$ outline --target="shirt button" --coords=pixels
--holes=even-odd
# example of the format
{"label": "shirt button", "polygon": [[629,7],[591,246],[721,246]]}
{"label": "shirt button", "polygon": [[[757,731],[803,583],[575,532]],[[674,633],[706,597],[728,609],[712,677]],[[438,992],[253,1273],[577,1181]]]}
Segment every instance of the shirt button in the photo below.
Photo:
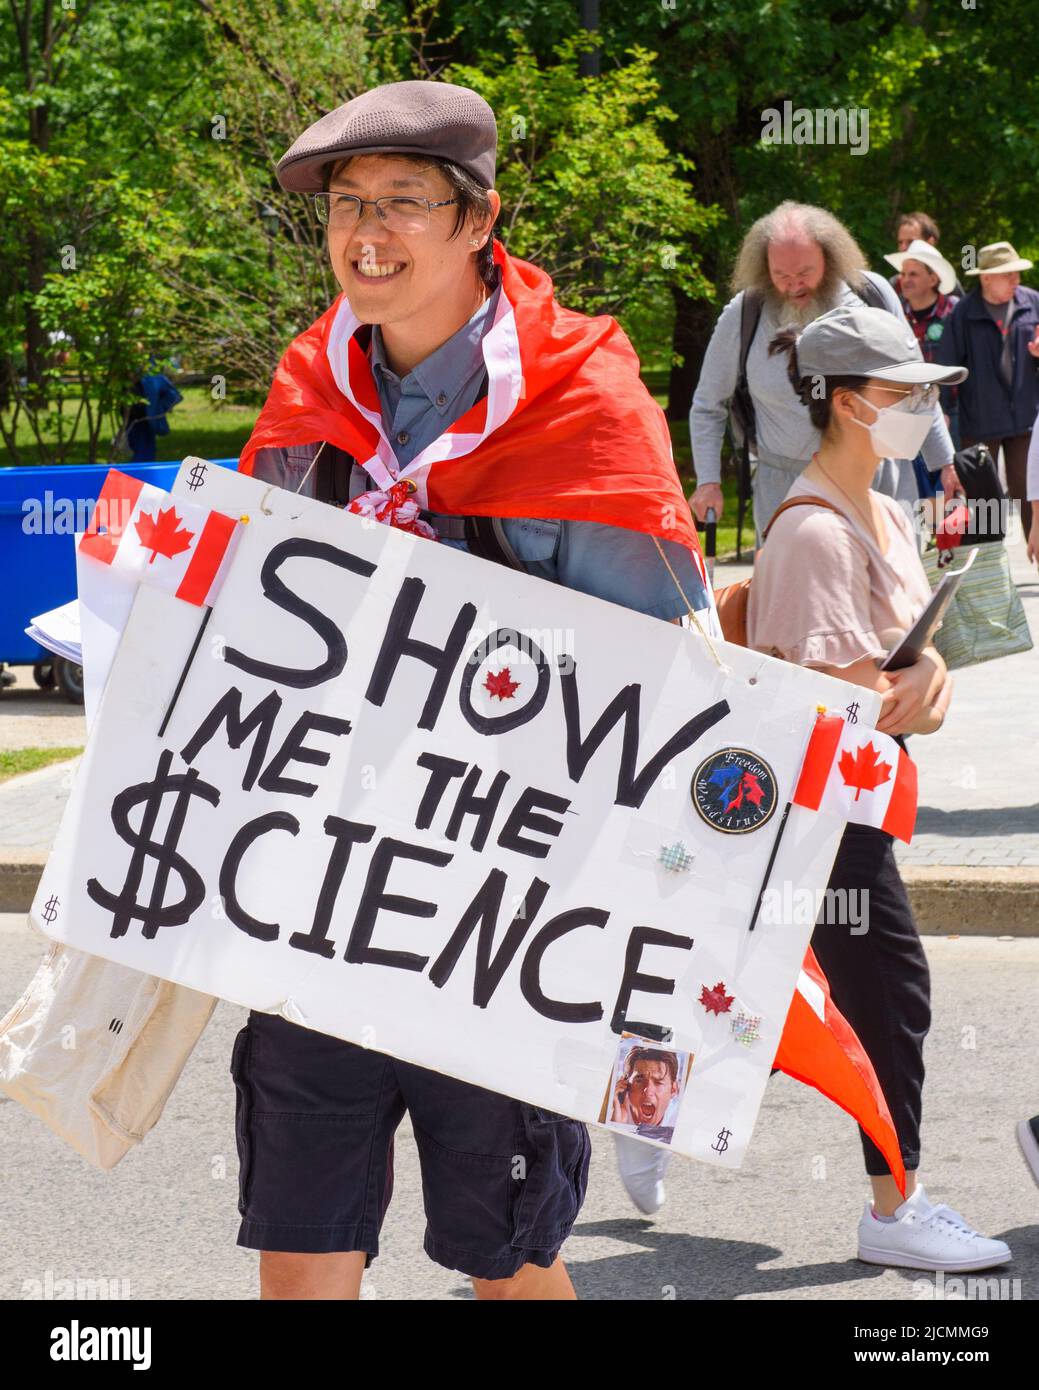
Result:
{"label": "shirt button", "polygon": [[404,430],[402,430],[397,434],[396,439],[399,444],[404,445],[409,442],[410,436],[408,432]]}
{"label": "shirt button", "polygon": [[447,396],[445,392],[440,392],[436,398],[436,404],[441,407],[447,404]]}

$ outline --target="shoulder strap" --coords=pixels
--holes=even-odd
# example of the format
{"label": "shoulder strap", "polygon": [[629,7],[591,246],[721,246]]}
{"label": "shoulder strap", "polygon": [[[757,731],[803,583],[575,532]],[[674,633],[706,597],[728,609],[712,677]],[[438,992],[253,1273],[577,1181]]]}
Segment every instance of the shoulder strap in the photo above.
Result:
{"label": "shoulder strap", "polygon": [[320,500],[339,506],[345,505],[350,499],[350,475],[355,462],[354,458],[337,447],[326,442],[315,465],[315,496]]}
{"label": "shoulder strap", "polygon": [[870,307],[879,308],[891,312],[890,306],[885,299],[878,285],[864,273],[861,280],[860,288],[854,292]]}
{"label": "shoulder strap", "polygon": [[802,505],[812,504],[821,506],[843,516],[842,510],[828,500],[816,495],[800,495],[793,498],[789,498],[780,504],[762,534],[762,545],[766,539],[778,516],[786,509]]}
{"label": "shoulder strap", "polygon": [[501,519],[487,516],[465,516],[464,520],[464,536],[469,552],[481,558],[503,564],[521,571],[524,567],[507,539]]}
{"label": "shoulder strap", "polygon": [[750,347],[757,329],[762,312],[763,298],[759,291],[749,289],[744,291],[740,315],[740,347],[737,377],[737,389],[746,386],[746,368]]}

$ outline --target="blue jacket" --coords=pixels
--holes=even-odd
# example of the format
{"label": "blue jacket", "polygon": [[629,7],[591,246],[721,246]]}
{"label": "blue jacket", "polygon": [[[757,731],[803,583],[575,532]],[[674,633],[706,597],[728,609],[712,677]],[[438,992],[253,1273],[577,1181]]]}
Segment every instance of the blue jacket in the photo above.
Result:
{"label": "blue jacket", "polygon": [[[937,344],[936,363],[968,367],[970,376],[956,389],[961,434],[964,439],[991,440],[1030,432],[1039,411],[1039,360],[1028,353],[1027,345],[1039,324],[1039,292],[1019,285],[1014,295],[1014,314],[1010,328],[1014,382],[1008,387],[999,369],[1003,345],[1000,330],[987,311],[979,287],[960,301],[946,321],[945,331]],[[949,412],[947,391],[943,391],[943,408]]]}

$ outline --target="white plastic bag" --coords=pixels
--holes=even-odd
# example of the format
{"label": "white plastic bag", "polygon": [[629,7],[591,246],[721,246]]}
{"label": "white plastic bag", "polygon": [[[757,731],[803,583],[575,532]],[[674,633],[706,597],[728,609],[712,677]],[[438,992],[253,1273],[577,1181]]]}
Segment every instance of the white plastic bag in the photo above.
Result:
{"label": "white plastic bag", "polygon": [[110,1170],[155,1124],[215,1006],[215,998],[54,942],[21,998],[0,1021],[0,1089],[35,1114],[93,1165]]}

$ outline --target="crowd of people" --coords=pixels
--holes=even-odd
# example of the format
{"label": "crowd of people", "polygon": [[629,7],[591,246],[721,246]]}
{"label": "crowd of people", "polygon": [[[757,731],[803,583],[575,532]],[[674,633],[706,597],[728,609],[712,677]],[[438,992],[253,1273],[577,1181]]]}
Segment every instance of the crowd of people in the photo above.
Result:
{"label": "crowd of people", "polygon": [[[1039,440],[1032,446],[1039,407],[1039,292],[1021,284],[1021,272],[1033,268],[1006,240],[980,246],[963,273],[973,286],[965,293],[953,265],[939,252],[939,226],[924,212],[907,213],[897,222],[897,250],[884,258],[897,272],[888,280],[867,268],[866,259],[848,229],[825,209],[785,202],[754,224],[741,245],[732,279],[733,297],[723,309],[706,353],[690,413],[690,435],[697,486],[691,501],[698,520],[722,516],[721,457],[734,399],[745,393],[757,462],[753,475],[753,510],[758,543],[775,508],[807,465],[820,437],[805,408],[786,388],[782,362],[769,355],[769,343],[778,327],[792,324],[802,329],[829,310],[856,303],[883,308],[911,327],[924,362],[966,368],[964,381],[943,386],[921,449],[912,458],[882,458],[874,482],[876,490],[896,498],[917,515],[931,515],[914,505],[939,493],[949,498],[961,490],[952,458],[957,450],[984,443],[995,461],[1002,457],[1008,494],[1017,503],[1023,533],[1028,541],[1033,512],[1039,512]],[[1037,548],[1029,542],[1029,558],[1037,559]],[[748,330],[748,302],[755,319]]]}
{"label": "crowd of people", "polygon": [[[900,221],[891,280],[870,270],[852,234],[826,209],[785,202],[751,227],[736,259],[733,290],[709,345],[690,414],[697,518],[724,513],[720,465],[733,399],[743,398],[743,428],[754,442],[753,511],[759,549],[747,615],[750,647],[879,693],[880,729],[900,741],[940,731],[953,690],[945,662],[932,644],[904,669],[884,673],[877,662],[920,613],[931,593],[908,509],[924,495],[956,491],[956,447],[979,440],[1003,456],[1011,495],[1039,507],[1039,459],[1024,467],[1039,400],[1039,294],[1019,284],[1027,263],[1005,241],[981,246],[964,295],[931,218],[917,211]],[[574,1296],[560,1253],[585,1195],[591,1150],[583,1124],[255,1011],[234,1048],[241,1178],[239,1244],[258,1249],[264,1298],[356,1298],[392,1193],[393,1134],[406,1110],[412,1114],[422,1174],[428,1256],[471,1276],[478,1298],[560,1299]],[[488,395],[483,338],[500,317],[507,254],[492,237],[501,202],[493,187],[497,138],[493,112],[474,92],[441,82],[403,82],[374,89],[329,113],[302,133],[277,166],[284,188],[313,195],[327,229],[330,264],[359,323],[353,369],[365,374],[364,419],[379,432],[378,457],[393,476]],[[886,833],[856,825],[843,834],[830,887],[869,892],[869,930],[858,934],[823,916],[812,937],[836,1004],[856,1029],[876,1070],[897,1128],[907,1179],[904,1197],[882,1155],[863,1133],[864,1163],[873,1190],[857,1229],[857,1255],[872,1264],[946,1271],[981,1269],[1011,1259],[1006,1243],[982,1235],[949,1206],[931,1203],[920,1179],[923,1046],[931,1019],[928,965]],[[499,518],[496,555],[458,515],[421,513],[440,540],[668,621],[682,621],[700,577],[690,558],[670,564],[655,535],[555,510],[532,486],[528,516]],[[613,418],[605,388],[595,387],[594,350],[575,350],[583,316],[557,311],[551,392],[571,438],[584,442],[599,494],[630,462],[602,422]],[[615,1125],[664,1130],[680,1080],[664,1053],[638,1047],[617,1087]],[[668,1149],[617,1133],[617,1157],[630,1197],[644,1213],[660,1209]],[[324,450],[303,423],[256,452],[256,476],[299,487]],[[349,504],[376,484],[341,441],[315,495]],[[531,459],[498,455],[494,466],[526,472]],[[473,487],[489,475],[470,439]],[[525,361],[526,408],[542,387]],[[518,1152],[525,1162],[521,1186],[508,1168]],[[260,418],[269,439],[273,405]]]}

